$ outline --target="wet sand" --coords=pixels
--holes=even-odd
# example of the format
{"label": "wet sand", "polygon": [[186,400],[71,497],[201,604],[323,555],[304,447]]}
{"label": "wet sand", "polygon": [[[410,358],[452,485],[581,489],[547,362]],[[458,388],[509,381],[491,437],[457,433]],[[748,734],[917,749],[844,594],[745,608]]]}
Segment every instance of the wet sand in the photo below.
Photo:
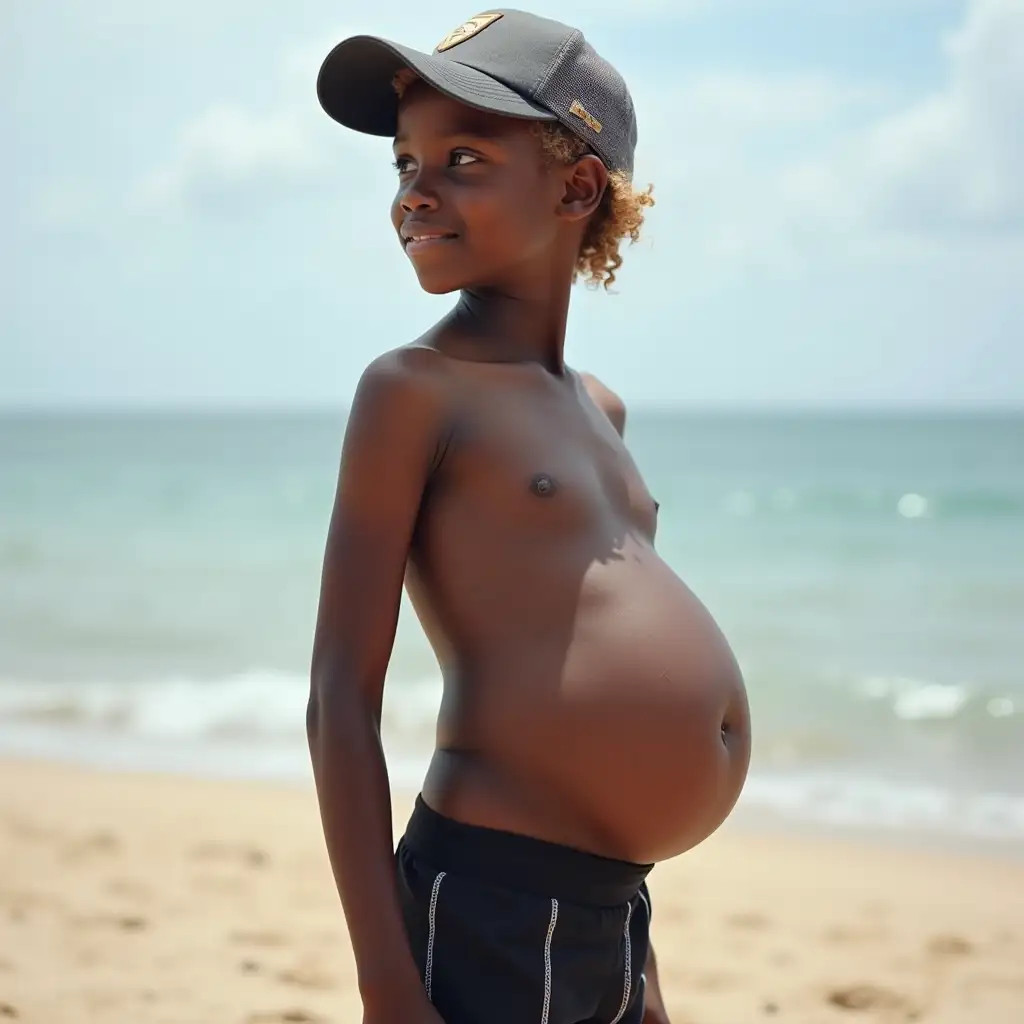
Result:
{"label": "wet sand", "polygon": [[[46,1024],[276,1024],[280,1022],[359,1024],[360,1011],[342,913],[327,863],[313,791],[309,788],[90,771],[46,762],[0,761],[0,1019]],[[931,1024],[1020,1024],[1024,1019],[1024,862],[939,850],[908,850],[859,840],[761,834],[729,825],[695,852],[656,869],[650,882],[662,982],[674,1024],[743,1024],[765,1020],[810,1024],[921,1021]],[[412,804],[405,798],[396,801],[396,830]]]}

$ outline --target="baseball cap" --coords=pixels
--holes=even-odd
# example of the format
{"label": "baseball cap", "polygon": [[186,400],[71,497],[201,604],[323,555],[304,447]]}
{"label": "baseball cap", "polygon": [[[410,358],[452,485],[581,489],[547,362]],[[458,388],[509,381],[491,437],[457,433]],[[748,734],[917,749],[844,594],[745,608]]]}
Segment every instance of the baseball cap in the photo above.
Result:
{"label": "baseball cap", "polygon": [[633,102],[622,76],[588,44],[580,30],[524,11],[497,8],[471,17],[446,35],[430,54],[378,37],[360,35],[346,39],[333,48],[321,66],[317,83],[318,100],[328,115],[341,124],[364,134],[393,137],[396,132],[399,98],[393,85],[395,75],[406,67],[438,91],[466,105],[510,117],[561,123],[587,143],[610,170],[632,175],[638,133]]}

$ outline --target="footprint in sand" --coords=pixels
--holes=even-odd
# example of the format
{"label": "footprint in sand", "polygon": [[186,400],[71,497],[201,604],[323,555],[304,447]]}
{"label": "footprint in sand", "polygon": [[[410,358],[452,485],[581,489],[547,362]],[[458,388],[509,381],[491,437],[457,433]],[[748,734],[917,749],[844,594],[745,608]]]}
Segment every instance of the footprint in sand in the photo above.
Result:
{"label": "footprint in sand", "polygon": [[138,902],[149,902],[152,896],[152,890],[145,884],[130,879],[116,878],[109,881],[105,887],[106,892],[116,897]]}
{"label": "footprint in sand", "polygon": [[826,1002],[840,1009],[859,1012],[876,1010],[895,1011],[903,1011],[907,1020],[917,1020],[918,1011],[906,997],[899,993],[870,984],[861,984],[834,989],[827,993]]}
{"label": "footprint in sand", "polygon": [[35,842],[47,841],[61,838],[61,833],[57,830],[42,825],[30,819],[14,814],[7,814],[4,820],[6,831],[15,838],[22,841]]}
{"label": "footprint in sand", "polygon": [[255,946],[265,948],[273,948],[288,945],[288,938],[283,933],[272,931],[232,931],[227,938],[233,943]]}
{"label": "footprint in sand", "polygon": [[958,935],[940,935],[932,938],[927,945],[927,951],[931,956],[952,958],[970,955],[974,952],[974,945],[968,940]]}
{"label": "footprint in sand", "polygon": [[334,987],[334,980],[330,975],[314,966],[300,966],[280,971],[277,975],[277,979],[285,984],[303,988],[326,990]]}
{"label": "footprint in sand", "polygon": [[249,1015],[246,1019],[246,1024],[327,1024],[327,1018],[302,1009],[287,1009],[287,1010],[256,1013]]}
{"label": "footprint in sand", "polygon": [[737,980],[734,976],[724,973],[708,972],[693,977],[692,984],[695,989],[706,991],[727,991],[737,987]]}
{"label": "footprint in sand", "polygon": [[263,850],[257,847],[211,842],[192,848],[189,852],[190,858],[196,860],[235,861],[251,868],[262,868],[269,864],[269,855]]}
{"label": "footprint in sand", "polygon": [[755,913],[742,913],[730,916],[726,920],[727,925],[734,928],[746,930],[762,930],[766,928],[770,925],[770,921],[762,915]]}
{"label": "footprint in sand", "polygon": [[27,920],[30,914],[37,912],[61,912],[64,908],[63,903],[58,899],[24,891],[0,891],[0,908],[6,909],[8,919],[13,923],[21,923]]}
{"label": "footprint in sand", "polygon": [[75,862],[97,856],[110,856],[116,854],[120,848],[120,843],[115,835],[106,831],[100,831],[72,841],[65,846],[61,852],[62,859],[67,862]]}
{"label": "footprint in sand", "polygon": [[829,944],[842,945],[865,943],[871,943],[885,938],[888,933],[886,929],[881,927],[861,927],[835,926],[823,932],[822,939]]}
{"label": "footprint in sand", "polygon": [[128,932],[142,931],[148,927],[148,922],[146,918],[140,915],[105,915],[101,914],[84,917],[80,917],[73,920],[73,926],[81,928],[114,928]]}

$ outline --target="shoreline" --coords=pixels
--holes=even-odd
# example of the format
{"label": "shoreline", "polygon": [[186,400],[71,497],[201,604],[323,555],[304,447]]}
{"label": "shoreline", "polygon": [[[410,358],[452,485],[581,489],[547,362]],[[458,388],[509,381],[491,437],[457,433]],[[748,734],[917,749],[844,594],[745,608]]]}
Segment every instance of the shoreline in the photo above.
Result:
{"label": "shoreline", "polygon": [[[360,1010],[344,919],[327,860],[316,802],[311,787],[285,782],[196,779],[185,775],[98,770],[51,761],[0,758],[0,1017],[41,1024],[216,1024],[341,1024],[359,1020]],[[698,848],[653,870],[653,939],[672,1024],[747,1024],[769,1018],[793,1024],[816,1024],[855,1019],[871,1022],[924,1021],[930,1024],[1009,1024],[1024,1018],[1024,863],[984,853],[905,847],[847,836],[757,832],[732,821]],[[408,794],[395,794],[394,811],[396,837],[412,805]]]}
{"label": "shoreline", "polygon": [[[738,805],[719,830],[749,835],[784,838],[830,839],[898,850],[927,852],[935,850],[986,856],[999,860],[1024,862],[1024,836],[987,835],[912,824],[901,826],[868,821],[832,821],[814,816],[806,807],[788,814],[768,804],[741,799]],[[165,777],[195,782],[250,784],[302,791],[313,787],[311,773],[281,772],[278,764],[261,772],[241,771],[239,758],[221,762],[218,769],[209,768],[211,763],[192,759],[183,751],[168,751],[165,759],[154,758],[151,764],[140,767],[131,755],[118,757],[109,750],[104,758],[69,752],[61,756],[27,749],[0,750],[0,768],[9,764],[55,765],[71,770],[155,778]],[[423,773],[410,770],[410,764],[389,758],[392,797],[397,804],[411,803],[419,789],[415,781]]]}

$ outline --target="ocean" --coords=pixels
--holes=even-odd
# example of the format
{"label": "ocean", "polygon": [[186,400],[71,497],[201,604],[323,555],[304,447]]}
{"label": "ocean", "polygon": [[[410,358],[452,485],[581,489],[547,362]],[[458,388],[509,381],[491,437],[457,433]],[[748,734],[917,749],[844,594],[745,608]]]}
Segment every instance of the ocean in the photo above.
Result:
{"label": "ocean", "polygon": [[[658,548],[715,615],[736,651],[749,686],[755,732],[752,771],[739,807],[787,822],[1024,844],[1024,415],[702,413],[641,408],[631,413],[627,441],[661,506]],[[302,781],[311,778],[303,723],[320,566],[344,424],[343,414],[167,415],[8,415],[0,419],[0,754],[57,757],[85,764]],[[386,689],[384,742],[396,786],[417,786],[429,755],[440,690],[437,668],[408,604],[404,602]]]}

